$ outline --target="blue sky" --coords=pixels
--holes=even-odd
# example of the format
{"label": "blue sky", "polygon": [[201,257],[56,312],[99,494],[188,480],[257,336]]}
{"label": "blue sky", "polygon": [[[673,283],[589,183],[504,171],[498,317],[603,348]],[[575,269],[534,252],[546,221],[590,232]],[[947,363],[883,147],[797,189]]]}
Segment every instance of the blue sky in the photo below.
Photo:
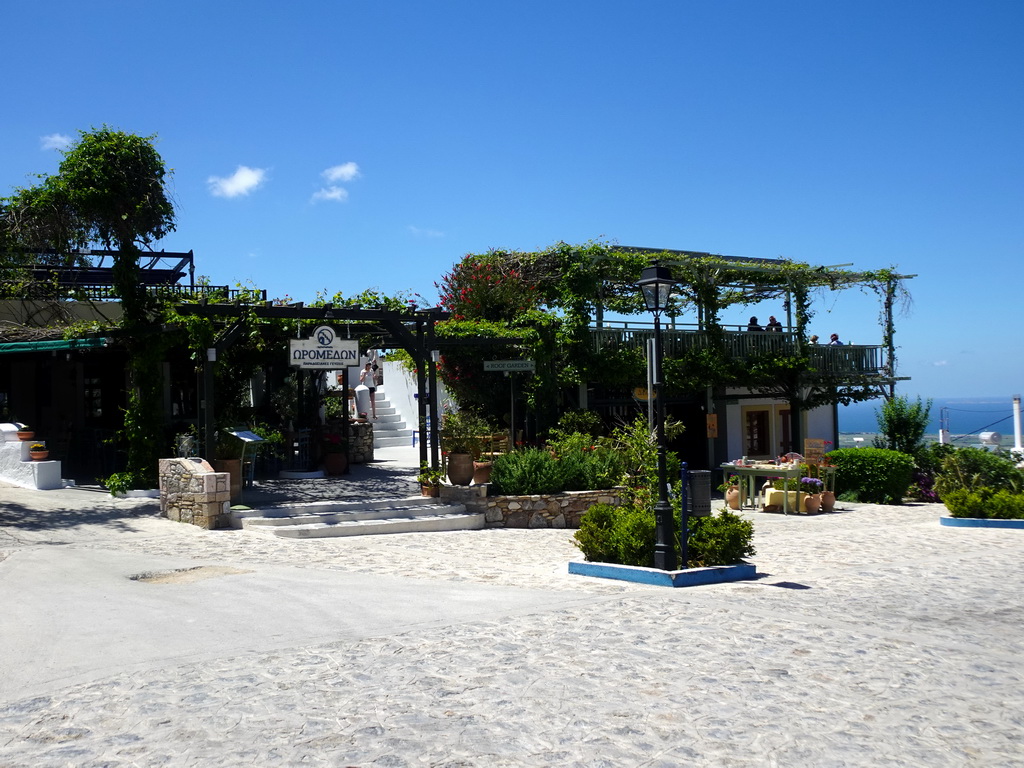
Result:
{"label": "blue sky", "polygon": [[[273,295],[309,300],[318,292],[415,291],[433,301],[435,280],[465,253],[497,247],[525,250],[588,239],[873,269],[895,265],[909,275],[913,306],[897,327],[903,393],[928,397],[1007,396],[1024,388],[1019,312],[1024,244],[1024,45],[1024,4],[1016,0],[866,0],[568,1],[264,2],[90,3],[38,0],[8,5],[4,12],[5,88],[0,110],[0,195],[56,169],[60,156],[52,145],[102,123],[142,135],[157,134],[177,207],[179,229],[160,244],[168,250],[195,250],[199,270],[217,284],[250,281]],[[845,291],[823,297],[813,330],[861,343],[880,343],[875,298]],[[780,307],[753,309],[765,317]]]}

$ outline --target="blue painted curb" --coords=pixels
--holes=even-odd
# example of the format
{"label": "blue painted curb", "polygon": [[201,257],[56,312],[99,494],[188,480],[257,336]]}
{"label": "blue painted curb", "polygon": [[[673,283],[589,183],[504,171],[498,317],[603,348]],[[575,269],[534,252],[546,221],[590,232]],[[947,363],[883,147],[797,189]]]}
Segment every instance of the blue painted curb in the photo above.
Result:
{"label": "blue painted curb", "polygon": [[666,571],[650,568],[605,563],[569,561],[569,573],[579,575],[620,580],[657,586],[678,587],[695,586],[744,580],[756,578],[756,567],[752,564],[743,563],[735,565],[688,569],[675,571]]}
{"label": "blue painted curb", "polygon": [[940,517],[940,524],[945,526],[956,527],[1002,528],[1017,529],[1024,529],[1024,520],[1020,519],[991,519],[969,518]]}

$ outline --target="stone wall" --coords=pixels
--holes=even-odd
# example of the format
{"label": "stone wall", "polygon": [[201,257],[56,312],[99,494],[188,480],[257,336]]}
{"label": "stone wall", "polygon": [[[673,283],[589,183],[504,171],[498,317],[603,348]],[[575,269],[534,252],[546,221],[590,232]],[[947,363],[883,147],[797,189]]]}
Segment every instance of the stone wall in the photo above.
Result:
{"label": "stone wall", "polygon": [[159,459],[160,508],[163,515],[172,520],[196,525],[205,529],[230,528],[230,481],[228,472],[215,472],[206,460],[199,458]]}
{"label": "stone wall", "polygon": [[349,462],[355,464],[363,464],[374,461],[373,423],[350,422],[349,427]]}
{"label": "stone wall", "polygon": [[557,494],[518,496],[485,496],[485,486],[460,487],[456,486],[442,486],[441,498],[465,504],[468,512],[484,512],[486,528],[578,528],[582,516],[590,506],[598,503],[616,505],[622,504],[618,489],[564,492]]}

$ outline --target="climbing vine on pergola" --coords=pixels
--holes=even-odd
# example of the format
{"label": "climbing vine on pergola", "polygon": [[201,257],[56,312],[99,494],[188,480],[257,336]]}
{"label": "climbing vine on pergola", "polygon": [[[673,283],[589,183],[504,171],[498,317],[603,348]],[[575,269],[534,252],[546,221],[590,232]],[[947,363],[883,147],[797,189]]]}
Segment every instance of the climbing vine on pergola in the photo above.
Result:
{"label": "climbing vine on pergola", "polygon": [[[697,328],[711,340],[699,350],[691,350],[666,363],[666,384],[670,392],[691,393],[728,384],[776,394],[806,407],[878,396],[876,384],[839,388],[818,380],[805,353],[813,298],[817,293],[859,287],[874,291],[882,297],[881,318],[890,378],[894,376],[895,357],[893,308],[910,297],[903,284],[907,277],[893,270],[858,271],[785,260],[751,259],[688,251],[628,248],[595,241],[579,245],[561,243],[537,252],[497,250],[467,255],[437,283],[443,307],[452,317],[436,327],[439,337],[479,336],[495,340],[488,356],[519,355],[537,360],[537,373],[526,390],[532,408],[549,422],[558,414],[558,393],[588,380],[623,386],[643,361],[635,349],[594,350],[589,328],[602,325],[607,314],[644,316],[647,311],[635,286],[644,267],[655,262],[668,267],[676,283],[666,314],[670,319],[693,313]],[[730,307],[754,305],[767,300],[781,300],[797,339],[793,352],[762,357],[752,364],[729,358],[723,343],[722,313]],[[462,405],[473,405],[493,414],[502,408],[481,369],[479,352],[455,350],[444,355],[442,373],[446,384]]]}

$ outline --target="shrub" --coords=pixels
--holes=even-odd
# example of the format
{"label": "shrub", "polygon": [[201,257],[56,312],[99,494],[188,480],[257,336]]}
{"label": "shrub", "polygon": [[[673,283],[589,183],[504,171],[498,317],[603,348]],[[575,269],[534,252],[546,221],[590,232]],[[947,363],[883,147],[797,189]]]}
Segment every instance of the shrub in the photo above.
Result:
{"label": "shrub", "polygon": [[961,488],[950,490],[944,494],[943,500],[953,517],[962,518],[1003,519],[1024,519],[1024,494],[1013,493],[1005,489],[996,489],[982,486],[974,489]]}
{"label": "shrub", "polygon": [[[915,465],[913,458],[900,452],[877,448],[836,449],[828,454],[829,461],[836,467],[836,494],[844,499],[870,503],[891,504],[900,504],[910,485]],[[853,493],[856,499],[850,498]]]}
{"label": "shrub", "polygon": [[655,517],[652,511],[630,507],[621,507],[616,517],[611,533],[612,546],[616,554],[616,562],[629,565],[652,567],[655,539]]}
{"label": "shrub", "polygon": [[935,484],[936,490],[944,500],[949,491],[964,489],[973,490],[982,488],[1007,489],[1016,492],[1024,491],[1024,472],[1018,470],[1010,459],[1002,455],[971,447],[962,447],[943,458]]}
{"label": "shrub", "polygon": [[563,486],[562,477],[556,461],[549,451],[537,448],[522,448],[499,456],[494,460],[491,477],[492,492],[501,495],[529,495],[561,492]]}
{"label": "shrub", "polygon": [[590,490],[611,488],[621,481],[623,473],[623,461],[620,453],[609,445],[596,443],[590,435],[583,433],[567,433],[560,436],[549,443],[549,448],[556,458],[563,481],[564,490]]}
{"label": "shrub", "polygon": [[574,536],[577,545],[587,561],[596,562],[618,562],[611,532],[614,526],[618,508],[608,504],[597,504],[590,507],[580,520],[580,525]]}
{"label": "shrub", "polygon": [[753,533],[753,522],[723,509],[718,516],[689,518],[688,556],[689,566],[705,566],[734,564],[756,553],[752,543]]}
{"label": "shrub", "polygon": [[493,493],[511,495],[528,495],[568,491],[608,489],[617,485],[623,475],[623,462],[618,452],[605,445],[592,446],[590,436],[574,433],[559,438],[547,449],[531,448],[519,449],[497,457],[494,462],[491,479]]}
{"label": "shrub", "polygon": [[[655,540],[655,518],[652,510],[606,505],[594,505],[584,514],[574,539],[587,561],[648,567],[652,566]],[[734,564],[755,553],[752,541],[754,524],[723,509],[720,515],[689,519],[688,544],[688,567]],[[678,532],[680,521],[677,510],[676,527]]]}

